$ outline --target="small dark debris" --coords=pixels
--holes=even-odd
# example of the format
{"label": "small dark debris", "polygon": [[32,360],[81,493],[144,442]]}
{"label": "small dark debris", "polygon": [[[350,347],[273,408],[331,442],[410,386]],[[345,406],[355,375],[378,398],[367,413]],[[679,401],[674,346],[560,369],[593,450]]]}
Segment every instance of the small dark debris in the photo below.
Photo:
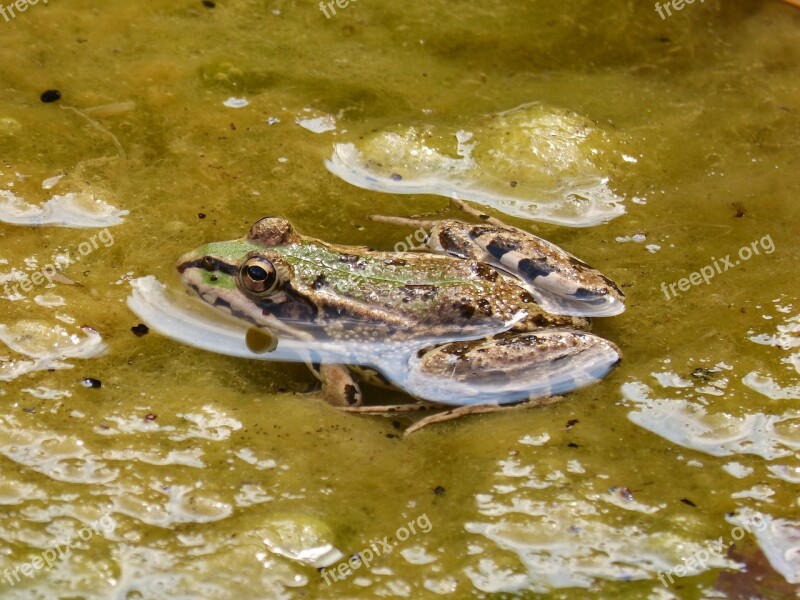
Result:
{"label": "small dark debris", "polygon": [[144,324],[141,323],[137,325],[132,327],[131,326],[131,330],[137,337],[141,337],[149,333],[149,328]]}
{"label": "small dark debris", "polygon": [[101,387],[103,383],[99,380],[94,378],[84,378],[81,382],[82,385],[87,388],[91,388],[96,389]]}
{"label": "small dark debris", "polygon": [[202,0],[202,4],[205,8],[212,9],[216,7],[216,3],[211,0]]}
{"label": "small dark debris", "polygon": [[285,386],[279,386],[276,390],[280,393],[284,393],[286,392],[288,388]]}
{"label": "small dark debris", "polygon": [[54,90],[46,90],[41,94],[40,98],[43,103],[52,103],[57,101],[61,99],[62,95],[60,91],[52,89]]}
{"label": "small dark debris", "polygon": [[732,206],[735,210],[734,216],[737,218],[741,218],[745,216],[748,212],[746,208],[739,202],[732,202]]}
{"label": "small dark debris", "polygon": [[567,421],[566,425],[566,429],[570,429],[580,422],[579,421],[578,419],[571,419]]}
{"label": "small dark debris", "polygon": [[664,36],[656,38],[657,40],[658,41],[662,43],[669,43],[671,42],[671,38]]}
{"label": "small dark debris", "polygon": [[400,181],[403,179],[402,175],[401,175],[397,173],[392,173],[391,175],[391,179],[394,181]]}
{"label": "small dark debris", "polygon": [[402,426],[400,422],[396,420],[393,420],[391,424],[396,429],[401,429]]}
{"label": "small dark debris", "polygon": [[692,507],[696,507],[696,504],[690,500],[686,498],[682,498],[680,501],[683,503]]}
{"label": "small dark debris", "polygon": [[202,213],[198,213],[197,216],[200,219],[204,219],[206,218],[206,214],[201,212]]}
{"label": "small dark debris", "polygon": [[691,375],[696,378],[700,379],[703,381],[709,381],[714,378],[715,372],[710,369],[704,368],[695,368]]}
{"label": "small dark debris", "polygon": [[148,413],[144,418],[145,421],[151,422],[156,420],[157,419],[157,415],[153,413]]}
{"label": "small dark debris", "polygon": [[517,181],[510,181],[509,183],[510,187],[514,188],[517,187],[518,184]]}
{"label": "small dark debris", "polygon": [[626,487],[620,488],[612,488],[613,491],[618,491],[621,497],[628,501],[633,501],[634,497],[631,491]]}
{"label": "small dark debris", "polygon": [[29,414],[34,414],[36,413],[36,409],[34,408],[22,408],[23,412],[25,412]]}
{"label": "small dark debris", "polygon": [[392,439],[396,439],[400,437],[399,435],[392,433],[387,433],[386,436],[386,438]]}
{"label": "small dark debris", "polygon": [[567,444],[568,447],[573,448],[577,448],[581,447],[577,444],[573,442],[571,442]]}
{"label": "small dark debris", "polygon": [[434,494],[438,496],[442,496],[445,495],[446,489],[442,486],[436,486],[433,490]]}

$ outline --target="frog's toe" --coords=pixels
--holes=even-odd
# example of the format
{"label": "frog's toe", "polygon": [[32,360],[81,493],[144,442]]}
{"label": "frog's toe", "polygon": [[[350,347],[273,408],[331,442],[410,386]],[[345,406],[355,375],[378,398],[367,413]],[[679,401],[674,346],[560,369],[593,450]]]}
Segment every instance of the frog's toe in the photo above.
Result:
{"label": "frog's toe", "polygon": [[589,332],[561,330],[501,334],[488,339],[445,344],[420,353],[411,361],[413,374],[405,387],[424,399],[450,404],[511,403],[524,399],[559,395],[585,386],[601,379],[620,361],[621,353],[614,344]]}

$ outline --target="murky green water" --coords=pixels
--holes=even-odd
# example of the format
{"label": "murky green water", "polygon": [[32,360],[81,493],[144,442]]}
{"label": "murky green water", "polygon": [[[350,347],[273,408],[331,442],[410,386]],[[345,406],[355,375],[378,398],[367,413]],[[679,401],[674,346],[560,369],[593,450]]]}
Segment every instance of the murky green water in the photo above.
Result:
{"label": "murky green water", "polygon": [[[328,19],[312,1],[220,0],[213,9],[196,2],[49,1],[0,22],[0,187],[35,205],[66,192],[92,194],[129,214],[88,252],[85,243],[102,230],[0,224],[0,284],[14,283],[68,252],[79,260],[63,271],[80,286],[58,283],[0,295],[4,345],[0,346],[0,584],[3,598],[42,598],[563,597],[686,598],[709,597],[793,597],[800,582],[800,369],[797,285],[800,143],[800,12],[780,2],[697,2],[663,20],[649,3],[615,2],[354,2]],[[628,211],[607,224],[583,229],[539,224],[536,231],[598,267],[625,287],[628,312],[596,323],[595,330],[623,348],[624,362],[609,378],[550,407],[469,418],[424,430],[403,441],[392,419],[341,415],[313,395],[314,380],[303,366],[253,362],[193,350],[152,333],[138,338],[130,329],[139,322],[126,306],[130,278],[151,275],[176,286],[175,259],[203,242],[237,237],[265,213],[289,218],[302,232],[331,241],[390,248],[409,231],[365,220],[367,214],[449,214],[445,198],[385,194],[350,186],[324,169],[334,145],[377,131],[423,123],[450,130],[532,101],[570,110],[620,134],[635,160],[615,172],[611,183]],[[325,541],[348,556],[374,546],[378,558],[329,586],[318,570],[286,554]],[[86,338],[82,325],[97,331],[107,349],[100,357],[65,357],[57,349]],[[296,124],[298,117],[334,115],[337,130],[316,134]],[[721,267],[708,285],[676,284],[715,260]],[[60,102],[42,104],[40,93],[60,89]],[[73,544],[68,556],[55,556],[62,539]],[[250,102],[240,109],[223,105],[232,96]],[[288,531],[306,524],[306,542]],[[49,191],[42,180],[64,174]],[[752,534],[735,527],[749,517]],[[760,250],[744,261],[743,246]]]}

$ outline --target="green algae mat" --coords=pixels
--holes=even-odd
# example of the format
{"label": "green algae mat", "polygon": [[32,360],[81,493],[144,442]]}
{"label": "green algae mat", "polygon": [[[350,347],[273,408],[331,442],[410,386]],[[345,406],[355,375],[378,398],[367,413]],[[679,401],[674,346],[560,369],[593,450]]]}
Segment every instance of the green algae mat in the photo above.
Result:
{"label": "green algae mat", "polygon": [[[20,0],[0,6],[0,597],[12,599],[533,598],[793,598],[800,588],[800,319],[797,277],[800,180],[800,10],[781,1],[613,2],[298,0],[141,1]],[[602,271],[626,293],[625,313],[595,319],[592,332],[619,347],[623,360],[606,378],[546,406],[466,416],[402,435],[418,413],[371,416],[341,412],[324,401],[317,381],[303,363],[256,360],[202,350],[162,334],[128,305],[142,281],[159,281],[176,299],[186,297],[175,267],[178,258],[206,243],[240,238],[264,215],[288,219],[302,234],[333,243],[409,253],[426,238],[412,227],[368,219],[373,214],[432,219],[462,218],[451,197],[557,244]],[[365,403],[409,402],[402,392],[364,384]]]}

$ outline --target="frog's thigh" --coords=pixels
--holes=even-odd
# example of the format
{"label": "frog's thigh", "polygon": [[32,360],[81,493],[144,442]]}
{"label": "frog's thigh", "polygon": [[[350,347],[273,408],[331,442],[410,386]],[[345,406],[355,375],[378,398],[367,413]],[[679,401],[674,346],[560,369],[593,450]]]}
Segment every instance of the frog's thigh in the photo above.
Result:
{"label": "frog's thigh", "polygon": [[620,359],[622,352],[611,342],[585,331],[559,330],[544,330],[532,332],[508,332],[480,340],[455,342],[429,348],[412,360],[410,366],[419,376],[454,385],[471,386],[496,393],[497,397],[515,397],[519,399],[562,394],[594,382],[606,375]]}
{"label": "frog's thigh", "polygon": [[324,400],[333,406],[344,407],[360,406],[362,401],[362,392],[347,366],[336,364],[323,364],[309,366],[322,383],[322,392]]}

